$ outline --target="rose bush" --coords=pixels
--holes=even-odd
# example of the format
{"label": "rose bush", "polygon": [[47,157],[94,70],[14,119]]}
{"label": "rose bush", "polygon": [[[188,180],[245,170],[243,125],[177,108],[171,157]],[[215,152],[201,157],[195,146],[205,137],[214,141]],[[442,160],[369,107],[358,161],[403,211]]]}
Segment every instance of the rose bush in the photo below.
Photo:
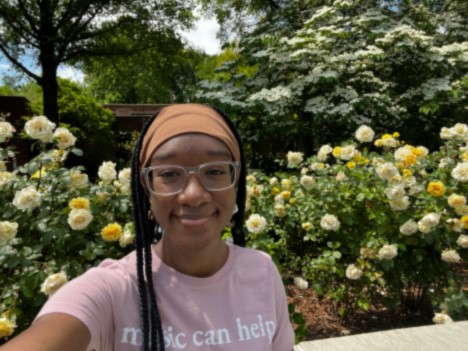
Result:
{"label": "rose bush", "polygon": [[[441,149],[431,153],[422,146],[404,145],[397,133],[381,135],[379,139],[368,125],[356,130],[355,138],[338,145],[323,145],[316,155],[308,157],[299,152],[288,152],[284,161],[290,168],[288,172],[267,175],[260,172],[249,175],[247,179],[246,226],[248,245],[269,252],[282,271],[301,289],[314,288],[319,295],[334,298],[343,314],[379,303],[395,309],[414,288],[432,298],[434,309],[440,312],[467,318],[466,293],[459,288],[453,266],[468,259],[468,214],[467,195],[468,129],[461,124],[440,131],[445,144]],[[70,154],[81,155],[81,151],[74,146],[76,140],[72,133],[61,126],[57,128],[42,116],[28,120],[26,135],[37,141],[42,150],[39,156],[14,171],[7,170],[15,154],[12,148],[0,148],[0,338],[8,337],[27,327],[47,298],[69,280],[108,257],[118,258],[130,250],[135,236],[130,214],[130,168],[117,170],[114,162],[106,161],[99,168],[97,181],[91,181],[82,167],[65,168],[64,163]],[[8,141],[15,131],[3,123],[2,141]]]}
{"label": "rose bush", "polygon": [[[261,216],[265,223],[262,231],[247,227],[251,234],[249,244],[267,251],[283,266],[290,269],[291,277],[300,276],[320,295],[335,299],[343,315],[360,308],[367,309],[378,304],[394,309],[411,306],[423,313],[428,301],[432,301],[433,310],[438,311],[448,289],[460,291],[466,304],[468,296],[459,289],[460,282],[452,265],[468,260],[467,239],[468,208],[465,195],[468,189],[468,127],[458,124],[450,128],[442,128],[441,136],[445,143],[442,148],[431,153],[425,146],[406,145],[398,133],[377,136],[369,126],[362,126],[354,134],[355,140],[349,140],[337,145],[323,145],[315,155],[291,162],[291,156],[297,152],[288,152],[282,163],[290,166],[287,172],[267,175],[260,172],[253,174],[248,182],[247,217]],[[431,313],[425,317],[430,320],[435,316]]]}
{"label": "rose bush", "polygon": [[[64,126],[57,127],[44,116],[30,118],[25,124],[24,135],[36,141],[41,151],[37,157],[14,171],[10,171],[15,151],[10,147],[0,147],[0,339],[17,333],[28,326],[46,299],[66,282],[108,257],[119,258],[128,251],[133,240],[134,231],[130,216],[130,170],[126,168],[116,172],[115,163],[105,162],[101,167],[98,179],[92,183],[82,167],[65,168],[64,164],[70,154],[81,155],[81,151],[74,147],[77,138]],[[8,142],[15,132],[8,122],[0,120],[1,142]],[[120,228],[120,222],[125,229]]]}

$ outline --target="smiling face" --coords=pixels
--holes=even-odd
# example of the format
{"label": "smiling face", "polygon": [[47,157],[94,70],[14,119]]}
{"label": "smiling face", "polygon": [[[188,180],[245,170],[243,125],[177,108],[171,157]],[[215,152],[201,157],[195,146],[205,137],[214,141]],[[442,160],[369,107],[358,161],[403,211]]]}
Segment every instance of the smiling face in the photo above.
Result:
{"label": "smiling face", "polygon": [[[181,193],[167,196],[150,194],[151,209],[157,222],[164,230],[164,241],[168,244],[174,244],[181,248],[190,249],[202,248],[212,244],[222,243],[221,232],[231,218],[235,209],[236,193],[235,186],[221,191],[207,191],[201,184],[197,175],[190,174]],[[220,161],[231,161],[231,155],[227,147],[218,139],[202,134],[184,134],[170,139],[161,145],[154,153],[149,166],[174,165],[185,167],[195,167],[209,162]]]}

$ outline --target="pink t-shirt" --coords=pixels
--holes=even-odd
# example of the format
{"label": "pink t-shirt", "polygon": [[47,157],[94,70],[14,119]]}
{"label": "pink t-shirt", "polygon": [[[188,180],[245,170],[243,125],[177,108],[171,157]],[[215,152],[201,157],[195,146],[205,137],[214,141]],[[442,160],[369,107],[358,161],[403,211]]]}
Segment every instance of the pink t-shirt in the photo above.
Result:
{"label": "pink t-shirt", "polygon": [[[289,319],[286,295],[279,273],[268,255],[259,251],[229,245],[229,256],[224,266],[212,276],[205,278],[198,278],[182,274],[161,262],[157,256],[153,254],[153,276],[159,309],[162,320],[165,345],[166,350],[211,351],[238,351],[242,350],[257,351],[292,351],[294,343],[294,333]],[[141,349],[142,335],[139,308],[139,299],[136,274],[136,256],[134,252],[119,260],[105,260],[96,268],[91,269],[81,276],[69,282],[51,297],[41,310],[37,318],[48,313],[59,312],[74,316],[82,321],[90,330],[92,340],[87,350],[106,351],[128,351]]]}

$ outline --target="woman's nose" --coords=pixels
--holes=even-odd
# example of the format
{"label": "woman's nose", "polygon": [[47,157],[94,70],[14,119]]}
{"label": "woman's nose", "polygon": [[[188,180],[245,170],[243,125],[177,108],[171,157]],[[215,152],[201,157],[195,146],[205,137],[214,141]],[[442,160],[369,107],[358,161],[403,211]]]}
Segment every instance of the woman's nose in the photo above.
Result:
{"label": "woman's nose", "polygon": [[195,207],[199,206],[204,203],[209,201],[211,198],[211,194],[205,189],[200,180],[197,174],[188,174],[187,177],[186,182],[182,190],[179,194],[179,200],[184,204],[191,205],[189,206]]}

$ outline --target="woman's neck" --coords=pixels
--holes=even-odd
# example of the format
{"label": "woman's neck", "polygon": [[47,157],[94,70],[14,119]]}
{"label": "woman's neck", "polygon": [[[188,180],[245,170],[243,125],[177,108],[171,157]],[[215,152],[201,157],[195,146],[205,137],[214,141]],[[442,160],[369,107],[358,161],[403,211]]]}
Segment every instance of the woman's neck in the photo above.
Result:
{"label": "woman's neck", "polygon": [[157,256],[167,265],[179,272],[190,276],[199,277],[208,277],[214,274],[222,268],[227,260],[229,253],[229,248],[227,244],[220,239],[219,242],[215,242],[210,245],[198,250],[193,250],[193,248],[189,250],[179,246],[167,239],[163,238],[155,245],[154,249]]}

